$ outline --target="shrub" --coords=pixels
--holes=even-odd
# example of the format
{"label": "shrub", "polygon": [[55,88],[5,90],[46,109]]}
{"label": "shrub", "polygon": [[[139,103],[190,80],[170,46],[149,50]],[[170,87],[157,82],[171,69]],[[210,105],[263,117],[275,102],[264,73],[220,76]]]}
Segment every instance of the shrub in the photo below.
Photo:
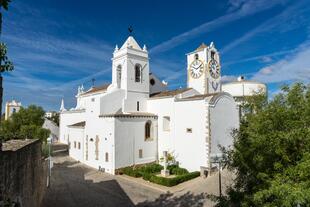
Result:
{"label": "shrub", "polygon": [[143,174],[148,173],[148,174],[152,173],[156,173],[161,171],[164,168],[161,165],[155,163],[149,164],[143,166],[137,169]]}
{"label": "shrub", "polygon": [[121,170],[122,173],[132,177],[137,177],[135,178],[140,177],[142,176],[142,175],[141,171],[140,173],[138,169],[133,169],[133,167],[126,167],[122,169]]}
{"label": "shrub", "polygon": [[153,174],[151,175],[145,175],[144,174],[143,179],[148,180],[154,183],[170,187],[194,178],[200,176],[200,172],[192,172],[190,173],[189,173],[181,175],[177,175],[177,176],[173,178],[169,178],[157,176]]}
{"label": "shrub", "polygon": [[166,168],[170,171],[170,174],[177,175],[181,175],[189,173],[188,170],[184,169],[186,168],[181,168],[177,165],[171,165]]}

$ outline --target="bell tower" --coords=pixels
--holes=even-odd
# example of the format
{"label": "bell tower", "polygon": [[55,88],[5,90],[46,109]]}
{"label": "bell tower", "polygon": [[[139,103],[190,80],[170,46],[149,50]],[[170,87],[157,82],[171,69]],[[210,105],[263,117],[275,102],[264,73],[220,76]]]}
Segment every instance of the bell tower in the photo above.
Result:
{"label": "bell tower", "polygon": [[146,106],[144,108],[144,99],[146,100],[149,96],[149,63],[148,52],[145,45],[142,49],[132,36],[129,36],[121,48],[116,47],[113,54],[112,63],[112,89],[121,89],[125,90],[125,98],[123,102],[123,112],[127,112],[142,111]]}
{"label": "bell tower", "polygon": [[208,46],[203,43],[193,52],[187,54],[187,86],[196,90],[201,94],[217,93],[221,91],[221,70],[219,53],[215,47],[213,41],[209,46]]}

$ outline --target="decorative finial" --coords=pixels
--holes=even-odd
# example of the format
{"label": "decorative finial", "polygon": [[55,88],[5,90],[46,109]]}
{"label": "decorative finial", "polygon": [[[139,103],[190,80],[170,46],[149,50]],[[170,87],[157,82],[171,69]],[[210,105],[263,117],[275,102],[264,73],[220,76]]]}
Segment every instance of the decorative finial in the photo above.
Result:
{"label": "decorative finial", "polygon": [[66,111],[65,107],[64,106],[64,99],[62,97],[61,103],[60,112]]}
{"label": "decorative finial", "polygon": [[147,51],[147,48],[145,44],[144,43],[143,50],[143,51]]}
{"label": "decorative finial", "polygon": [[116,45],[115,48],[114,52],[115,50],[115,52],[119,50],[118,45]]}
{"label": "decorative finial", "polygon": [[213,48],[214,47],[214,43],[213,40],[210,44],[210,48]]}
{"label": "decorative finial", "polygon": [[131,26],[129,26],[128,29],[130,35],[130,37],[133,31],[133,27]]}

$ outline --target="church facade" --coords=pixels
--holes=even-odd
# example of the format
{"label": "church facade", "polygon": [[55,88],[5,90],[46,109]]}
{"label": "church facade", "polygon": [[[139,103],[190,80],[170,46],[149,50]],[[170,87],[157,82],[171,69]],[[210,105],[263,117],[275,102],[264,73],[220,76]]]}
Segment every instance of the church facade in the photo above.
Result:
{"label": "church facade", "polygon": [[60,117],[60,142],[69,143],[69,153],[71,157],[90,166],[112,174],[120,168],[133,165],[148,163],[161,160],[164,150],[173,156],[180,166],[192,171],[208,170],[211,165],[211,157],[221,155],[218,145],[227,146],[232,144],[231,131],[239,126],[238,108],[232,96],[228,93],[222,92],[221,87],[221,77],[220,56],[213,43],[208,46],[203,44],[194,51],[187,54],[187,88],[168,90],[166,82],[160,81],[150,69],[148,52],[145,46],[141,48],[131,35],[120,48],[116,47],[112,59],[112,83],[97,87],[93,87],[86,91],[80,86],[76,95],[77,103],[75,108],[66,110],[62,101]]}

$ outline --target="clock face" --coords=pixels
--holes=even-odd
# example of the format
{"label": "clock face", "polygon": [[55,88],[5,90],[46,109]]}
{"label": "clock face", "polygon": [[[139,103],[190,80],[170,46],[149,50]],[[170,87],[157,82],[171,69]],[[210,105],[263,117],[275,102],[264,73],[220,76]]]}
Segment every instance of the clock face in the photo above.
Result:
{"label": "clock face", "polygon": [[210,59],[209,66],[209,70],[211,77],[215,79],[219,78],[220,74],[220,69],[219,65],[216,60],[212,59],[211,61]]}
{"label": "clock face", "polygon": [[199,60],[195,59],[197,60],[195,60],[190,64],[190,68],[189,68],[191,76],[191,77],[196,79],[200,77],[203,73],[204,68],[203,63]]}

